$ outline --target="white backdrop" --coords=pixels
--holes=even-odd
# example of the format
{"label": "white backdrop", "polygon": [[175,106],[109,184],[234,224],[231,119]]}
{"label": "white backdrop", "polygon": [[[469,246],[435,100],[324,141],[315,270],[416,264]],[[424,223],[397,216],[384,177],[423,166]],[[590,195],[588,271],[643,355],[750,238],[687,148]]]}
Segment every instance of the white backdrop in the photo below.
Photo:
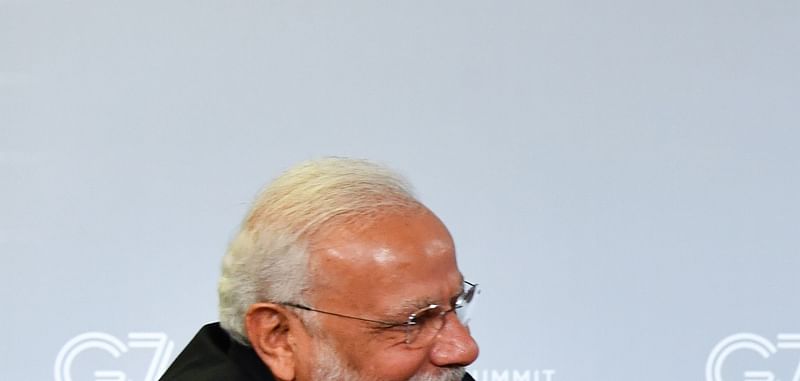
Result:
{"label": "white backdrop", "polygon": [[259,187],[299,160],[331,154],[369,158],[398,169],[412,181],[424,201],[446,222],[456,239],[463,273],[484,286],[472,328],[483,352],[472,368],[478,381],[740,381],[799,380],[800,307],[798,301],[800,182],[800,2],[787,0],[565,1],[92,1],[0,0],[0,296],[3,300],[0,380],[116,380],[152,381],[160,361],[170,361],[203,323],[216,319],[216,280],[225,246]]}

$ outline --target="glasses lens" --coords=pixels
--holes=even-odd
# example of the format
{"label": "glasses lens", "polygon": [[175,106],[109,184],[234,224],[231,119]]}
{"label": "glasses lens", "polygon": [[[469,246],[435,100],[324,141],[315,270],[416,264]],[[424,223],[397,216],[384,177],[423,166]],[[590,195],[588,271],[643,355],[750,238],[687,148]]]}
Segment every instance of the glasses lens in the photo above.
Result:
{"label": "glasses lens", "polygon": [[453,307],[434,305],[430,305],[416,312],[409,317],[409,322],[407,329],[406,343],[413,348],[419,348],[429,345],[445,324],[446,314],[454,310],[459,320],[464,326],[468,326],[470,319],[470,311],[474,298],[479,292],[476,284],[474,285],[468,284],[468,288],[457,298]]}
{"label": "glasses lens", "polygon": [[469,288],[456,300],[455,307],[456,313],[460,322],[466,326],[468,326],[470,321],[470,315],[471,309],[475,295],[478,293],[478,289],[477,284],[473,285],[469,285]]}
{"label": "glasses lens", "polygon": [[446,312],[441,306],[435,305],[431,305],[414,313],[409,320],[413,324],[407,325],[407,334],[406,343],[414,347],[422,347],[428,345],[442,327],[444,323],[444,316]]}

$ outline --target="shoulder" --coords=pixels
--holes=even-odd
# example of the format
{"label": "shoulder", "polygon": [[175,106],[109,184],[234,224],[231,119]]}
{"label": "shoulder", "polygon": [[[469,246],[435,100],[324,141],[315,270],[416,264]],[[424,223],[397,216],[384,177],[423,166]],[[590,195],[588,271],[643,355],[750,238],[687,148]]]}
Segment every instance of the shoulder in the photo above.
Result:
{"label": "shoulder", "polygon": [[[227,333],[216,322],[203,327],[178,356],[158,381],[269,381],[273,379],[266,368],[249,348],[243,346],[233,341]],[[258,372],[253,371],[254,367]]]}

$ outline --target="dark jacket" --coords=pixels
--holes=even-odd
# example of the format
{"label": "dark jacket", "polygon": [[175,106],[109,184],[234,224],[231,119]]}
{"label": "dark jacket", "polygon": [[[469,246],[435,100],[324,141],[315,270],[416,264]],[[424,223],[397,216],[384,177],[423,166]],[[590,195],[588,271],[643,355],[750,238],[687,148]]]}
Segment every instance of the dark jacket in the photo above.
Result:
{"label": "dark jacket", "polygon": [[[220,327],[219,322],[204,325],[158,381],[274,381],[272,374],[267,367],[250,347],[240,344],[234,340]],[[466,374],[462,381],[475,381],[472,377]]]}

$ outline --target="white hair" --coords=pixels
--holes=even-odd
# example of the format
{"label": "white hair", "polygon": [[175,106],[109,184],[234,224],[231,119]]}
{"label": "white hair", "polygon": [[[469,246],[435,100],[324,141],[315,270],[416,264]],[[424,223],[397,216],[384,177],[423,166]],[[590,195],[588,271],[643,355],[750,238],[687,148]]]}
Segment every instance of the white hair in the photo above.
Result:
{"label": "white hair", "polygon": [[359,217],[359,223],[369,221],[376,215],[387,210],[416,210],[422,205],[414,198],[410,186],[401,176],[382,166],[363,160],[340,158],[326,158],[302,163],[285,172],[265,188],[255,200],[238,233],[233,239],[223,260],[218,289],[220,324],[238,342],[249,345],[244,325],[244,317],[250,305],[262,301],[303,303],[309,280],[308,272],[309,242],[313,235],[334,218],[352,221],[354,217]]}

